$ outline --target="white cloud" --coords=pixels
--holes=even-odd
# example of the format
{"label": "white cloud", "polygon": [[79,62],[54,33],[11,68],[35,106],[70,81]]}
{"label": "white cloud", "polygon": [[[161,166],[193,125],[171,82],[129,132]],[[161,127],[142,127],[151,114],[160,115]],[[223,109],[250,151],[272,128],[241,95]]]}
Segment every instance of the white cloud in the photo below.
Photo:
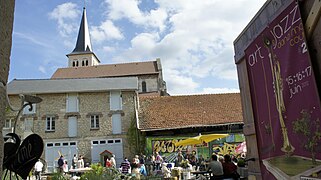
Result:
{"label": "white cloud", "polygon": [[80,16],[80,12],[81,13],[79,9],[75,3],[68,2],[57,6],[53,11],[48,14],[51,19],[57,20],[58,24],[58,28],[60,35],[64,36],[62,37],[67,37],[76,33],[77,33],[78,25],[75,21],[76,18],[77,20]]}
{"label": "white cloud", "polygon": [[142,33],[137,35],[130,41],[131,47],[129,48],[124,50],[120,55],[113,57],[113,61],[119,62],[121,61],[125,61],[129,62],[134,61],[138,61],[144,59],[146,59],[146,57],[152,57],[152,59],[155,59],[154,52],[155,47],[159,38],[158,34],[152,33]]}
{"label": "white cloud", "polygon": [[172,95],[184,95],[194,93],[197,87],[198,89],[199,85],[199,84],[195,82],[194,81],[191,77],[188,77],[180,75],[179,71],[171,70],[167,70],[169,71],[166,71],[168,79],[166,80],[168,93],[169,92]]}
{"label": "white cloud", "polygon": [[14,35],[20,38],[25,39],[30,42],[37,45],[47,48],[51,47],[50,46],[46,41],[42,39],[38,36],[37,36],[30,34],[26,34],[14,31],[13,34]]}
{"label": "white cloud", "polygon": [[116,27],[112,21],[108,20],[107,20],[103,22],[102,22],[100,26],[92,26],[90,32],[92,40],[96,42],[100,42],[113,39],[118,40],[124,39],[124,35],[122,33],[119,28]]}
{"label": "white cloud", "polygon": [[[98,26],[91,26],[90,31],[93,44],[98,43],[97,49],[104,53],[113,54],[112,60],[116,62],[125,61],[129,62],[136,61],[149,60],[157,58],[161,58],[164,73],[163,74],[170,94],[184,94],[201,92],[232,91],[236,89],[214,88],[204,88],[205,85],[199,84],[198,80],[208,78],[217,79],[236,82],[237,78],[236,67],[234,60],[233,42],[238,35],[266,0],[236,0],[232,1],[214,0],[155,0],[156,5],[149,9],[142,9],[143,0],[105,0],[104,5],[107,5],[106,16],[101,19]],[[77,34],[80,12],[74,3],[65,3],[58,6],[49,14],[50,18],[57,20],[60,34],[64,37]],[[66,40],[65,43],[71,50],[75,42]],[[132,32],[137,30],[128,28],[128,23],[143,31]],[[126,39],[128,46],[122,44]],[[129,34],[135,34],[133,37],[127,36]],[[212,87],[210,84],[205,87]]]}
{"label": "white cloud", "polygon": [[167,17],[167,13],[164,9],[160,8],[151,10],[148,12],[144,12],[139,9],[139,4],[142,2],[138,0],[107,0],[105,1],[108,5],[109,10],[108,17],[113,20],[119,20],[123,18],[128,20],[133,23],[147,28],[155,28],[161,31],[163,31],[165,27],[165,21]]}
{"label": "white cloud", "polygon": [[45,67],[44,66],[40,66],[39,65],[38,70],[44,74],[48,73],[47,72]]}
{"label": "white cloud", "polygon": [[115,48],[110,46],[105,46],[104,45],[103,50],[105,53],[110,53],[115,52]]}
{"label": "white cloud", "polygon": [[[164,71],[164,78],[167,82],[169,92],[173,94],[191,93],[198,91],[202,92],[201,88],[201,84],[196,83],[196,78],[207,78],[211,77],[235,82],[237,79],[236,67],[234,60],[233,42],[264,2],[264,0],[237,0],[233,1],[213,0],[156,0],[158,7],[148,12],[143,11],[138,8],[141,1],[135,0],[105,0],[110,5],[109,10],[108,17],[116,21],[122,19],[126,19],[135,24],[147,27],[158,27],[159,31],[146,30],[142,33],[137,34],[131,41],[131,45],[128,49],[124,49],[114,60],[125,60],[130,61],[134,60],[154,59],[156,56],[161,58]],[[157,23],[153,24],[151,19],[157,19],[157,16],[153,17],[153,11],[158,12],[166,12],[166,15],[161,15],[158,19]],[[231,89],[223,89],[205,89],[209,91],[225,90],[228,91]],[[167,33],[162,32],[161,29],[167,29]]]}

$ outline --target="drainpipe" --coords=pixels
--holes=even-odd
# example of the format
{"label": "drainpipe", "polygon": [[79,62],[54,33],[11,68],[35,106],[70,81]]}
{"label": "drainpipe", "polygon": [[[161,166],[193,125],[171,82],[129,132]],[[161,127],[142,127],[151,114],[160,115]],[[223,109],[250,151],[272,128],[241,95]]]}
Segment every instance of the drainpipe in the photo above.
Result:
{"label": "drainpipe", "polygon": [[139,144],[139,135],[138,137],[139,129],[139,124],[138,111],[138,107],[139,101],[138,97],[138,93],[136,90],[136,96],[134,96],[135,113],[136,125],[136,147],[140,147],[138,146]]}

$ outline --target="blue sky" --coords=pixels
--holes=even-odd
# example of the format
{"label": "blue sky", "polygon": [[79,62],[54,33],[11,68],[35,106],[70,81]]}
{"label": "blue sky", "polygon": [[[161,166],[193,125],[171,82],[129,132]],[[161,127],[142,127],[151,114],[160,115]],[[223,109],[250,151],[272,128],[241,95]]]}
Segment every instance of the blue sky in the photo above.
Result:
{"label": "blue sky", "polygon": [[93,50],[103,64],[108,64],[143,61],[154,60],[159,57],[162,63],[164,79],[167,83],[168,92],[172,95],[205,94],[213,93],[234,92],[239,92],[236,68],[234,60],[233,42],[266,0],[136,0],[97,0],[73,1],[56,0],[52,1],[34,0],[16,0],[13,39],[9,77],[9,81],[15,78],[20,79],[43,79],[50,78],[57,68],[67,67],[67,59],[66,55],[74,49],[81,18],[82,10],[85,3]]}

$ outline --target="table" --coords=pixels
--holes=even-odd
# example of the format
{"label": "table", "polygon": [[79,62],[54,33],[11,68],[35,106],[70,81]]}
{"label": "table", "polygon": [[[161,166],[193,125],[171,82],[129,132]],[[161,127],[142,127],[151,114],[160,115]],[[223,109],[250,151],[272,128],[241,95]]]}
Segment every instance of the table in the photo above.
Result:
{"label": "table", "polygon": [[89,167],[84,167],[86,168],[82,168],[70,169],[69,172],[70,173],[73,175],[78,174],[82,174],[91,170],[93,169]]}
{"label": "table", "polygon": [[191,171],[192,174],[196,175],[196,179],[199,175],[202,175],[206,177],[210,177],[210,172],[206,171]]}
{"label": "table", "polygon": [[92,168],[88,167],[84,168],[82,168],[70,169],[69,172],[75,173],[79,173],[77,172],[82,173],[92,170]]}

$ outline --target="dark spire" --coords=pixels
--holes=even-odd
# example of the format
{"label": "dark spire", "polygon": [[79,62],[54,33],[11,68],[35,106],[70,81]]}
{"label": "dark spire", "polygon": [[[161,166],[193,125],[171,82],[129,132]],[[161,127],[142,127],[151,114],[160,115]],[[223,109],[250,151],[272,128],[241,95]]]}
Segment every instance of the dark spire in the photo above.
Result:
{"label": "dark spire", "polygon": [[86,10],[84,6],[83,11],[83,13],[79,30],[76,46],[72,53],[77,52],[92,52],[92,50],[90,38],[89,31],[86,14]]}

